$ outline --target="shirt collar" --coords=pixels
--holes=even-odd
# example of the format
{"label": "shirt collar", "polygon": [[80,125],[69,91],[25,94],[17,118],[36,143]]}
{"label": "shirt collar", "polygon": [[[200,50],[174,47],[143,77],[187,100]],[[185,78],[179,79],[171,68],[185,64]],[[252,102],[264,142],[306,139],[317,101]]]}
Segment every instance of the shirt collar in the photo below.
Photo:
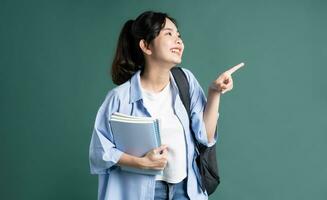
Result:
{"label": "shirt collar", "polygon": [[140,76],[141,70],[138,70],[131,78],[130,83],[131,81],[131,89],[130,93],[131,91],[130,98],[130,103],[133,103],[141,99],[142,99],[141,84],[140,80]]}
{"label": "shirt collar", "polygon": [[[131,84],[130,103],[133,103],[139,100],[143,99],[142,93],[141,86],[140,78],[141,70],[139,70],[131,77],[130,82]],[[175,81],[171,72],[172,71],[169,71],[170,75],[170,82],[172,86],[173,90],[173,94],[175,97],[176,93],[177,85]]]}

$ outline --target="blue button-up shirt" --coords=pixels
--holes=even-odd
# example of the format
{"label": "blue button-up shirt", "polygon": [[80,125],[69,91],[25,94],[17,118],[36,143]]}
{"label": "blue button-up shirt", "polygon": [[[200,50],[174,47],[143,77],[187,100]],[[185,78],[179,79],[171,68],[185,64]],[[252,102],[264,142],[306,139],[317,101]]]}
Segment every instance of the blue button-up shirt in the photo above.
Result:
{"label": "blue button-up shirt", "polygon": [[[151,116],[144,105],[141,89],[140,76],[140,70],[132,76],[130,80],[109,91],[97,114],[90,144],[89,154],[91,174],[98,174],[98,200],[153,200],[155,189],[155,176],[127,172],[121,170],[117,163],[123,152],[116,148],[108,119],[114,111],[135,116]],[[187,157],[187,192],[191,200],[197,200],[208,199],[207,193],[203,192],[199,184],[201,179],[198,168],[195,161],[196,153],[194,146],[194,140],[191,134],[188,114],[180,98],[176,82],[170,72],[170,81],[173,86],[172,95],[173,93],[173,108],[176,115],[180,121],[183,127],[186,141]],[[194,76],[189,70],[182,68],[186,75],[189,82],[191,99],[190,106],[192,122],[191,126],[195,135],[197,141],[207,146],[211,146],[215,144],[218,136],[217,134],[212,142],[208,143],[205,125],[203,119],[203,113],[207,100],[203,90]]]}

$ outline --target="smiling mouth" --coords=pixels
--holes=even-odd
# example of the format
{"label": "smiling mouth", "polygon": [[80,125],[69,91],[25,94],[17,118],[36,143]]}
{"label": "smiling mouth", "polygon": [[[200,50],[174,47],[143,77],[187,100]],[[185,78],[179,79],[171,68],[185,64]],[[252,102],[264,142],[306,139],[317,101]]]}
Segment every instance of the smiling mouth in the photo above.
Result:
{"label": "smiling mouth", "polygon": [[177,55],[181,55],[181,50],[179,49],[175,48],[170,50],[172,51],[170,52],[177,54]]}

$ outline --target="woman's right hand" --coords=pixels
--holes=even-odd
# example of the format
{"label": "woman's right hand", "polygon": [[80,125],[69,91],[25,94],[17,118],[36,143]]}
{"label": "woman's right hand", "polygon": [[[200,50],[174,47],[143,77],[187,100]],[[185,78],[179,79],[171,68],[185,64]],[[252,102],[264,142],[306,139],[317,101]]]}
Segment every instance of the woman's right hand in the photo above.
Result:
{"label": "woman's right hand", "polygon": [[152,150],[148,152],[145,156],[141,158],[142,166],[142,168],[146,169],[163,170],[165,167],[167,163],[168,157],[168,146],[166,145],[161,145],[160,147],[152,149]]}

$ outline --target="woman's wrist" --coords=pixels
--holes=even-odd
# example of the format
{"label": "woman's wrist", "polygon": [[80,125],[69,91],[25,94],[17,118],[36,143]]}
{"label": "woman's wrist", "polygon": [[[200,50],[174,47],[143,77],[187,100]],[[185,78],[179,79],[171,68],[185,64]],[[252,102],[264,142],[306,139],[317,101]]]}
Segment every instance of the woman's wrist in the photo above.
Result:
{"label": "woman's wrist", "polygon": [[221,91],[219,91],[216,89],[210,86],[208,90],[208,95],[210,96],[214,95],[215,96],[220,96],[221,95]]}
{"label": "woman's wrist", "polygon": [[146,160],[145,161],[144,157],[139,157],[131,155],[124,153],[123,154],[118,162],[119,165],[130,166],[130,167],[134,167],[142,169],[147,169]]}
{"label": "woman's wrist", "polygon": [[134,161],[136,165],[136,167],[142,169],[146,169],[147,168],[146,163],[144,159],[144,157],[134,157]]}
{"label": "woman's wrist", "polygon": [[145,157],[135,157],[136,161],[134,162],[137,163],[137,167],[143,169],[151,169],[152,166],[148,159],[144,156]]}

